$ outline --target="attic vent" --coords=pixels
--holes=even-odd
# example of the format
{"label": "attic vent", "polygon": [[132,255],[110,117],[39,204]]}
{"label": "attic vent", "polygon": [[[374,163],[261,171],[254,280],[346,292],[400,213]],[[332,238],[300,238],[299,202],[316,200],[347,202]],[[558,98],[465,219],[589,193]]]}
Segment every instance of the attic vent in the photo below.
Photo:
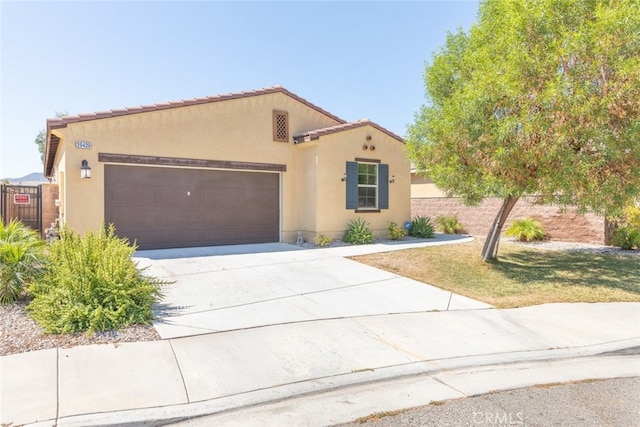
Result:
{"label": "attic vent", "polygon": [[283,111],[273,111],[273,140],[279,142],[288,142],[289,138],[288,121],[288,113]]}

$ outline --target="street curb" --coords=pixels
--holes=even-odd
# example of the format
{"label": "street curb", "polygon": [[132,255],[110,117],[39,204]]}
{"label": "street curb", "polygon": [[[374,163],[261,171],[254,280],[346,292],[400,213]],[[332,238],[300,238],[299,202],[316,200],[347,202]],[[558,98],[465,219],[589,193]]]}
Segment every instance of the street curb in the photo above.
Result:
{"label": "street curb", "polygon": [[[472,375],[476,373],[521,371],[525,369],[549,369],[555,365],[570,362],[578,363],[609,364],[613,359],[626,361],[610,367],[605,375],[586,370],[583,377],[563,378],[563,372],[555,372],[558,382],[582,380],[586,379],[640,376],[640,354],[606,354],[640,346],[640,337],[588,346],[482,355],[414,362],[400,365],[364,370],[308,380],[202,401],[184,404],[93,414],[77,415],[25,425],[34,426],[117,426],[121,425],[150,426],[164,425],[206,416],[211,416],[263,407],[292,399],[302,400],[341,391],[374,385],[378,389],[382,383],[396,382],[423,377],[431,379],[443,376]],[[514,386],[491,386],[483,392],[497,391],[540,384],[508,382]],[[629,362],[636,359],[636,365]],[[553,379],[544,383],[557,381]]]}

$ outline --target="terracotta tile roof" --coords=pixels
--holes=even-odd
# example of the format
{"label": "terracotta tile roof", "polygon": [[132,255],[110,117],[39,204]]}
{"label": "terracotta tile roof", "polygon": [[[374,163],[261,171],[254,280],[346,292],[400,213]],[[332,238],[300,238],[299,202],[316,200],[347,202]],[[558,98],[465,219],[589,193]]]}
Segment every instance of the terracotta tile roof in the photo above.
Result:
{"label": "terracotta tile roof", "polygon": [[363,119],[355,122],[342,123],[342,124],[320,129],[312,130],[294,135],[294,143],[298,144],[301,143],[319,139],[322,136],[366,126],[371,126],[397,140],[404,143],[403,138],[375,123],[367,119]]}
{"label": "terracotta tile roof", "polygon": [[68,124],[73,123],[147,112],[215,102],[270,94],[279,92],[285,94],[340,123],[346,123],[346,121],[338,117],[302,98],[289,91],[281,86],[275,86],[273,87],[260,89],[192,99],[159,103],[151,105],[140,106],[90,113],[85,113],[57,118],[53,118],[47,119],[47,129],[54,129],[66,127]]}
{"label": "terracotta tile roof", "polygon": [[56,129],[63,128],[72,123],[109,118],[147,112],[156,111],[187,106],[203,104],[242,98],[278,93],[282,93],[298,101],[340,123],[346,123],[346,121],[336,116],[289,91],[281,86],[275,86],[267,88],[213,96],[161,103],[150,105],[131,107],[91,113],[86,113],[75,115],[47,119],[46,127],[47,129],[47,144],[45,154],[45,176],[51,177],[53,172],[53,163],[59,142],[59,138],[51,134],[51,130]]}

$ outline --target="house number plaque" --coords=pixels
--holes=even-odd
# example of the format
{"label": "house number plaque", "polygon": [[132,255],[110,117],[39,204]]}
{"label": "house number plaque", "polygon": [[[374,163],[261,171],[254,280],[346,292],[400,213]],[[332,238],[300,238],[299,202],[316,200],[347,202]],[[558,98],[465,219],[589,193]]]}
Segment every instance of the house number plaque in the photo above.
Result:
{"label": "house number plaque", "polygon": [[76,141],[75,143],[75,147],[78,149],[86,149],[90,150],[92,146],[91,142],[87,141]]}

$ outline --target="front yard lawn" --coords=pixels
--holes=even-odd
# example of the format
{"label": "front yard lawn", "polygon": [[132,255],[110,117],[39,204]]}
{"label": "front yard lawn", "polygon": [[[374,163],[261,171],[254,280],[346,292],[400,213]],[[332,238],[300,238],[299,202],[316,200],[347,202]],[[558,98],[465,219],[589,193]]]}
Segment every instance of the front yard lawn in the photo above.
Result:
{"label": "front yard lawn", "polygon": [[498,262],[483,263],[480,256],[483,241],[479,239],[469,243],[412,249],[353,257],[354,260],[490,304],[498,308],[510,308],[557,302],[640,302],[640,256],[631,254],[606,253],[560,250],[545,250],[514,243],[500,242]]}

